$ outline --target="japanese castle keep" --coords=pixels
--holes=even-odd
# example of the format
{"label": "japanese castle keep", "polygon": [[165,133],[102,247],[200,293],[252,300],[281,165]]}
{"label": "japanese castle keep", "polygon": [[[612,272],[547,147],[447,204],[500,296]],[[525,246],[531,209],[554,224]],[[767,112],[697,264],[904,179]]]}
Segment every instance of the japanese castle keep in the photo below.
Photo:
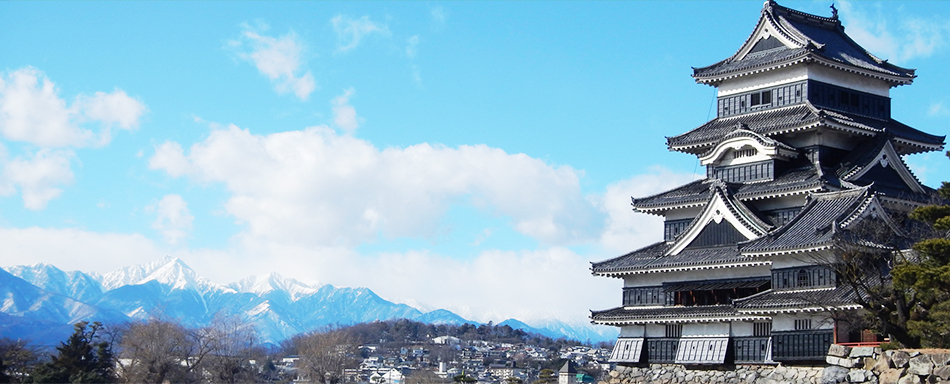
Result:
{"label": "japanese castle keep", "polygon": [[693,68],[694,81],[718,88],[718,113],[714,119],[685,133],[667,138],[668,149],[696,156],[706,168],[706,178],[653,196],[632,199],[635,211],[664,217],[664,238],[660,242],[590,266],[594,275],[623,279],[622,306],[612,309],[591,311],[592,322],[621,328],[611,360],[620,363],[720,364],[823,361],[831,343],[847,341],[851,331],[828,313],[858,310],[850,289],[841,285],[828,263],[840,235],[871,216],[893,225],[891,230],[901,232],[890,218],[933,201],[934,190],[921,184],[903,161],[902,155],[943,150],[944,139],[902,124],[891,117],[890,88],[913,83],[916,73],[873,56],[848,37],[836,14],[825,18],[793,10],[768,0],[750,37],[733,56],[707,67]]}

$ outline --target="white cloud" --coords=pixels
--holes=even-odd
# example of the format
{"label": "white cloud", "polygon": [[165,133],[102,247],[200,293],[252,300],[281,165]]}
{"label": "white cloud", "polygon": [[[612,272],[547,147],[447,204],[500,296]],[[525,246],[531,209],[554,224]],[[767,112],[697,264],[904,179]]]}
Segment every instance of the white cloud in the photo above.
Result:
{"label": "white cloud", "polygon": [[944,105],[943,101],[937,101],[939,102],[932,103],[927,112],[928,116],[937,117],[945,117],[950,116],[950,108]]}
{"label": "white cloud", "polygon": [[237,53],[240,57],[251,62],[255,65],[259,72],[271,80],[279,94],[292,93],[301,100],[306,100],[317,87],[316,81],[310,71],[306,71],[300,74],[302,65],[301,58],[304,49],[302,44],[293,32],[289,33],[278,38],[263,35],[249,26],[245,26],[245,30],[242,34],[241,40],[229,42],[231,46],[242,50],[247,45],[250,50]]}
{"label": "white cloud", "polygon": [[606,225],[602,234],[600,244],[607,250],[619,254],[631,251],[662,240],[663,217],[634,212],[631,205],[631,198],[644,198],[685,184],[702,177],[694,174],[677,174],[661,167],[655,166],[650,169],[649,173],[637,175],[629,179],[620,181],[609,185],[602,199],[602,208],[608,216]]}
{"label": "white cloud", "polygon": [[184,152],[180,144],[176,142],[166,142],[155,148],[155,155],[149,159],[149,169],[161,169],[165,171],[171,176],[176,178],[188,174],[190,165],[184,155]]}
{"label": "white cloud", "polygon": [[374,34],[378,34],[389,37],[390,33],[387,26],[378,24],[370,20],[369,16],[364,16],[358,19],[354,19],[341,15],[337,15],[330,20],[337,37],[337,41],[338,51],[345,52],[356,48],[364,37]]}
{"label": "white cloud", "polygon": [[416,56],[419,42],[419,35],[414,35],[407,40],[407,45],[405,49],[405,53],[408,58],[413,58]]}
{"label": "white cloud", "polygon": [[354,107],[349,104],[349,98],[353,96],[355,92],[353,88],[349,88],[341,95],[335,98],[331,101],[333,113],[334,124],[350,133],[354,132],[359,126],[361,119],[357,115]]}
{"label": "white cloud", "polygon": [[445,23],[446,19],[446,14],[444,10],[440,5],[431,9],[430,13],[436,23],[441,25]]}
{"label": "white cloud", "polygon": [[594,238],[602,219],[594,207],[581,196],[578,172],[567,166],[554,167],[523,154],[512,154],[482,145],[451,148],[421,144],[405,148],[377,149],[367,142],[348,135],[340,135],[325,126],[258,136],[233,125],[224,129],[214,129],[206,140],[193,145],[186,154],[176,143],[162,144],[150,160],[150,168],[165,170],[170,176],[187,175],[195,180],[223,183],[231,195],[225,205],[226,211],[246,226],[244,235],[294,244],[330,245],[339,244],[350,245],[373,239],[380,235],[391,238],[400,236],[429,237],[435,232],[449,204],[465,199],[484,211],[509,217],[515,230],[547,244],[567,244]]}
{"label": "white cloud", "polygon": [[49,201],[59,196],[62,192],[61,186],[71,184],[74,178],[70,163],[75,154],[69,150],[59,150],[41,149],[36,153],[27,157],[18,157],[3,164],[4,181],[11,187],[19,187],[25,208],[33,210],[39,210],[44,209]]}
{"label": "white cloud", "polygon": [[[57,87],[43,73],[33,67],[27,67],[9,73],[0,78],[0,133],[9,140],[27,142],[43,147],[80,147],[109,144],[111,137],[110,128],[116,125],[124,130],[136,127],[146,108],[141,102],[127,95],[124,91],[117,89],[112,93],[97,92],[91,97],[79,95],[71,106],[67,106],[66,101],[59,97]],[[93,131],[82,126],[83,121],[96,121],[102,124],[98,139]]]}
{"label": "white cloud", "polygon": [[[97,92],[92,96],[78,95],[70,106],[61,98],[55,84],[36,68],[28,67],[0,75],[0,134],[7,140],[30,143],[40,148],[28,148],[11,160],[5,153],[1,161],[3,178],[0,182],[0,193],[11,195],[19,188],[25,207],[34,210],[44,209],[49,201],[61,195],[63,186],[72,183],[74,177],[70,163],[76,156],[70,147],[105,146],[111,141],[111,131],[114,127],[127,130],[136,128],[147,109],[140,101],[117,89],[111,93]],[[100,126],[98,135],[83,125],[88,122],[98,122]]]}
{"label": "white cloud", "polygon": [[4,244],[4,252],[0,252],[0,265],[18,265],[40,261],[52,264],[64,270],[80,270],[86,272],[106,273],[118,268],[157,260],[165,254],[150,241],[140,234],[131,234],[98,233],[74,229],[56,229],[31,227],[29,228],[0,228],[0,243]]}
{"label": "white cloud", "polygon": [[190,212],[185,201],[180,195],[174,194],[170,194],[164,196],[157,204],[147,207],[146,211],[155,213],[157,217],[153,223],[152,228],[160,232],[163,236],[166,242],[172,245],[178,244],[191,231],[194,217]]}
{"label": "white cloud", "polygon": [[866,3],[843,1],[839,3],[841,10],[840,15],[850,37],[874,55],[900,65],[911,61],[919,57],[928,57],[936,51],[945,47],[950,35],[950,21],[907,14],[886,4],[872,9]]}

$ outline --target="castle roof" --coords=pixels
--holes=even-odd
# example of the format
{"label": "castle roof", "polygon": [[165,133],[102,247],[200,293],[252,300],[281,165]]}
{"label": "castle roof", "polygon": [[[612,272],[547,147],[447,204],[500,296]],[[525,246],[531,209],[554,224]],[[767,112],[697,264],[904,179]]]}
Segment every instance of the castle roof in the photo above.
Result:
{"label": "castle roof", "polygon": [[[734,197],[742,201],[801,194],[818,191],[826,184],[837,186],[836,179],[827,175],[834,174],[831,169],[826,169],[820,174],[815,166],[806,166],[785,171],[769,182],[745,183],[726,183],[729,189]],[[711,194],[710,186],[715,180],[709,178],[695,181],[662,193],[642,198],[632,198],[632,204],[635,209],[641,212],[648,213],[660,212],[671,209],[678,209],[703,205],[708,202]]]}
{"label": "castle roof", "polygon": [[770,234],[741,245],[741,252],[746,255],[755,255],[770,254],[828,247],[834,242],[836,233],[859,215],[870,205],[874,196],[867,187],[848,190],[812,194],[809,201],[791,221]]}
{"label": "castle roof", "polygon": [[812,289],[783,291],[769,290],[759,294],[735,300],[733,303],[738,312],[750,314],[761,314],[826,311],[830,308],[856,308],[854,290],[847,286],[840,286],[834,288]]}
{"label": "castle roof", "polygon": [[764,4],[757,27],[736,54],[710,66],[695,68],[693,76],[698,83],[715,85],[724,80],[754,73],[767,71],[802,63],[814,63],[887,81],[892,86],[910,84],[915,77],[914,70],[896,66],[869,53],[846,34],[836,14],[830,18],[813,15],[783,7],[770,0]]}
{"label": "castle roof", "polygon": [[724,137],[731,134],[738,129],[745,129],[767,137],[814,129],[820,126],[864,136],[872,137],[886,132],[900,146],[899,154],[906,154],[938,150],[942,149],[945,136],[930,135],[892,119],[879,119],[817,107],[810,102],[804,103],[752,113],[716,118],[686,133],[667,138],[668,149],[695,154],[701,154],[710,150]]}
{"label": "castle roof", "polygon": [[661,323],[676,323],[709,321],[714,322],[734,320],[739,321],[761,320],[766,318],[754,315],[740,313],[731,305],[713,305],[709,306],[684,306],[662,307],[621,307],[600,311],[592,311],[590,318],[595,324],[614,325]]}
{"label": "castle roof", "polygon": [[771,262],[760,260],[752,260],[740,254],[735,245],[697,248],[687,248],[674,255],[666,255],[673,246],[673,242],[660,242],[618,257],[600,262],[592,263],[591,268],[592,273],[596,275],[615,276],[626,274],[651,273],[684,270],[718,269],[739,266],[767,265]]}

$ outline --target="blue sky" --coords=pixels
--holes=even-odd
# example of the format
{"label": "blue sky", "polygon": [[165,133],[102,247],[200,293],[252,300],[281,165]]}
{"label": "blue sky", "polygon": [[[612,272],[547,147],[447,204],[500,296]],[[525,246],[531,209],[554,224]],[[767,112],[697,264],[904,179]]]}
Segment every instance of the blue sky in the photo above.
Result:
{"label": "blue sky", "polygon": [[[584,323],[588,309],[603,309],[620,304],[620,280],[590,277],[587,263],[613,257],[661,239],[660,219],[630,212],[629,196],[645,196],[692,180],[704,171],[693,156],[667,152],[664,137],[686,132],[713,117],[714,88],[693,83],[690,67],[706,66],[734,54],[754,28],[763,2],[0,2],[0,238],[8,249],[0,255],[0,266],[49,262],[65,269],[102,272],[171,255],[179,257],[202,274],[221,284],[272,271],[307,282],[369,287],[387,299],[429,308],[446,308],[478,321],[555,317]],[[935,2],[838,2],[846,32],[873,53],[899,65],[919,69],[915,84],[892,89],[893,115],[903,123],[944,136],[950,122],[950,3]],[[950,162],[940,153],[908,158],[918,177],[931,186],[950,179]],[[783,2],[787,7],[830,16],[829,2]]]}

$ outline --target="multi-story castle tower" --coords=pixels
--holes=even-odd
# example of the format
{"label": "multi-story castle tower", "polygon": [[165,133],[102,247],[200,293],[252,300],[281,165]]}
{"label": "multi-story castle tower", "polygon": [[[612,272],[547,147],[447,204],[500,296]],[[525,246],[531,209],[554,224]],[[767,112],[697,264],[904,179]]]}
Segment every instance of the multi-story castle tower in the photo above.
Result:
{"label": "multi-story castle tower", "polygon": [[707,167],[706,178],[660,194],[632,200],[635,211],[664,216],[664,240],[611,260],[593,263],[592,274],[623,279],[622,307],[591,313],[593,323],[621,327],[612,358],[613,362],[707,364],[824,360],[829,344],[849,334],[828,313],[859,309],[852,301],[853,290],[839,284],[834,270],[819,260],[832,260],[838,236],[870,217],[887,218],[933,201],[934,190],[922,185],[904,163],[902,155],[942,150],[945,137],[930,135],[891,119],[889,88],[913,83],[914,70],[902,68],[875,57],[847,37],[836,13],[830,18],[807,14],[767,1],[752,35],[732,57],[707,67],[693,68],[695,81],[718,88],[718,117],[684,134],[667,138],[668,149],[694,155]]}

